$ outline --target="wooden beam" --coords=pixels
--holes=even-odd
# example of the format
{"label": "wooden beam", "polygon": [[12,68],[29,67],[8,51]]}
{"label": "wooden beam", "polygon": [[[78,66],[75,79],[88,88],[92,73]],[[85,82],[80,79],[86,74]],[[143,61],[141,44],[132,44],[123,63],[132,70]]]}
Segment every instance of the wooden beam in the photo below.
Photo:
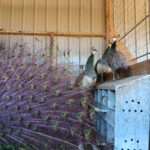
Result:
{"label": "wooden beam", "polygon": [[94,33],[78,32],[33,32],[17,31],[4,31],[1,29],[0,30],[1,30],[3,31],[0,31],[0,35],[10,35],[8,34],[13,35],[30,35],[45,36],[50,36],[52,35],[57,36],[72,37],[105,37],[105,34],[99,33]]}

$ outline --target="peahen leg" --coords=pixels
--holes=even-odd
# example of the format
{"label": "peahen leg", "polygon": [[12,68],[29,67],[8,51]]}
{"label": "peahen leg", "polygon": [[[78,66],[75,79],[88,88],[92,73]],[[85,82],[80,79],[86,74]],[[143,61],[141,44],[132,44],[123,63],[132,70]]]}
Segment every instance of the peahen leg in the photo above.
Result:
{"label": "peahen leg", "polygon": [[117,73],[116,72],[117,78],[118,81],[120,78],[119,74]]}
{"label": "peahen leg", "polygon": [[113,80],[116,80],[115,75],[115,71],[113,71]]}
{"label": "peahen leg", "polygon": [[103,83],[103,73],[101,73],[101,83]]}

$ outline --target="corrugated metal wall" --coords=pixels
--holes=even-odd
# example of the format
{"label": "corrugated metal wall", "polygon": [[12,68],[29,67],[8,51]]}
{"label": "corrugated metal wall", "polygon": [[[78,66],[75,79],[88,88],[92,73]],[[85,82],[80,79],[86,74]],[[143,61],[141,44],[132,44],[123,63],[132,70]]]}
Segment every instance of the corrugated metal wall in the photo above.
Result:
{"label": "corrugated metal wall", "polygon": [[[104,0],[0,0],[0,29],[3,29],[7,31],[24,31],[45,32],[91,32],[104,33]],[[63,51],[63,50],[67,49],[71,50],[71,60],[75,63],[79,64],[84,64],[88,55],[90,54],[91,48],[93,46],[99,50],[99,58],[101,54],[104,47],[103,38],[90,38],[86,37],[82,38],[76,37],[55,37],[55,46],[58,45],[59,49]],[[48,56],[50,52],[50,37],[42,36],[11,36],[1,35],[1,39],[6,42],[8,47],[14,47],[18,42],[18,45],[26,43],[25,48],[30,51],[36,54],[46,53]]]}

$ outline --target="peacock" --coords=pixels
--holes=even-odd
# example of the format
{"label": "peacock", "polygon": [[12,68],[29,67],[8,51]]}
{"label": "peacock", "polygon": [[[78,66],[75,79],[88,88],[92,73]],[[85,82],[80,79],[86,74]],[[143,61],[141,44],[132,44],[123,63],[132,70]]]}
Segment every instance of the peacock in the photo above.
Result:
{"label": "peacock", "polygon": [[76,78],[75,85],[77,85],[81,87],[82,88],[87,88],[95,85],[97,78],[97,77],[94,67],[94,58],[97,51],[96,49],[92,48],[92,52],[88,58],[86,62],[84,71],[82,71],[82,73]]}
{"label": "peacock", "polygon": [[[0,149],[5,148],[19,150],[79,150],[87,150],[89,146],[94,150],[99,150],[98,146],[100,142],[98,131],[94,126],[95,111],[91,104],[93,97],[89,90],[90,86],[83,88],[78,86],[74,86],[74,82],[72,78],[73,73],[71,64],[67,63],[55,65],[51,62],[49,58],[43,55],[39,57],[31,55],[18,56],[20,57],[15,56],[0,60],[0,131]],[[90,79],[86,76],[90,75],[93,80],[94,75],[95,77],[94,71],[92,68],[94,56],[93,53],[88,60],[86,66],[83,79]],[[83,85],[86,85],[83,81]]]}
{"label": "peacock", "polygon": [[125,56],[122,52],[118,51],[117,51],[116,47],[117,39],[120,35],[116,36],[115,36],[112,38],[113,42],[111,46],[110,51],[107,56],[106,59],[109,66],[112,70],[113,74],[113,80],[115,80],[115,72],[117,76],[117,79],[119,79],[119,73],[122,71],[126,70],[128,68],[128,64],[127,60]]}
{"label": "peacock", "polygon": [[98,76],[100,75],[101,77],[101,82],[103,82],[103,75],[104,73],[108,73],[112,72],[111,68],[109,66],[107,61],[107,57],[109,54],[111,50],[111,45],[109,44],[107,48],[105,50],[103,55],[101,56],[103,57],[98,60],[97,61],[94,68],[95,68],[95,71]]}

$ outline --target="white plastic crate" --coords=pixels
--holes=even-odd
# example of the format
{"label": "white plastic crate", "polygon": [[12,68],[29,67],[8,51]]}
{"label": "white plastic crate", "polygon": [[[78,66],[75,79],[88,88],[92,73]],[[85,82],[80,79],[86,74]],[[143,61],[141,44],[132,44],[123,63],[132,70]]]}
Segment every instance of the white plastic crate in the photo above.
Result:
{"label": "white plastic crate", "polygon": [[121,80],[110,82],[104,83],[98,86],[95,95],[95,104],[98,109],[96,120],[96,125],[100,132],[100,134],[107,142],[112,144],[115,150],[149,150],[149,142],[150,120],[150,75],[143,76],[137,76],[131,77]]}

